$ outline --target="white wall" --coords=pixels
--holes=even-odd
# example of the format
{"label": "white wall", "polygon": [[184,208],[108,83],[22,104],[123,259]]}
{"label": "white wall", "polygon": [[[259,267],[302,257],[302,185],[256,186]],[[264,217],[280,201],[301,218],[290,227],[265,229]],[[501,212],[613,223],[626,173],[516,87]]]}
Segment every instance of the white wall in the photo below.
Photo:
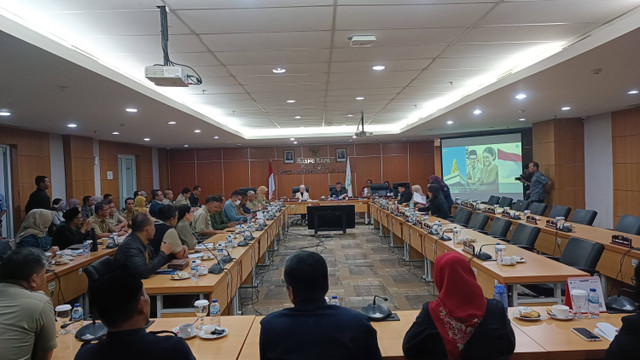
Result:
{"label": "white wall", "polygon": [[607,113],[589,117],[584,122],[585,172],[585,203],[586,209],[596,210],[598,214],[593,225],[598,227],[613,228],[613,176],[612,153],[611,114]]}
{"label": "white wall", "polygon": [[94,174],[95,196],[102,196],[101,187],[101,178],[100,169],[99,146],[99,142],[97,139],[93,139],[93,147],[94,169]]}
{"label": "white wall", "polygon": [[159,167],[158,152],[158,148],[152,148],[152,169],[153,183],[153,187],[158,189],[160,188],[159,177]]}
{"label": "white wall", "polygon": [[66,185],[65,164],[63,143],[62,136],[58,134],[49,134],[51,178],[50,179],[52,195],[52,200],[56,198],[60,198],[67,201],[66,192]]}

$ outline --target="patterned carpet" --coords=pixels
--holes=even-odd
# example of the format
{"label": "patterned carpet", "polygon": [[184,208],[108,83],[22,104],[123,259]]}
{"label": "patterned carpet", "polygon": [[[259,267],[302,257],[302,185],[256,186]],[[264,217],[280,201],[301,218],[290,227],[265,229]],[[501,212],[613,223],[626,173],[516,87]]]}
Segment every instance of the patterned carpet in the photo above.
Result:
{"label": "patterned carpet", "polygon": [[389,248],[388,239],[382,239],[366,225],[359,223],[355,229],[348,230],[347,234],[337,233],[332,238],[316,239],[306,227],[291,225],[287,238],[280,242],[278,251],[273,256],[271,265],[258,268],[257,278],[261,283],[257,290],[245,289],[241,291],[242,306],[243,314],[253,314],[262,315],[291,306],[283,280],[283,267],[287,256],[300,249],[319,252],[327,261],[329,273],[329,291],[326,296],[338,295],[341,305],[357,310],[372,301],[373,295],[387,296],[390,300],[385,303],[391,310],[401,310],[420,309],[424,302],[435,299],[433,284],[419,280],[424,273],[423,262],[406,262],[401,259],[403,248]]}

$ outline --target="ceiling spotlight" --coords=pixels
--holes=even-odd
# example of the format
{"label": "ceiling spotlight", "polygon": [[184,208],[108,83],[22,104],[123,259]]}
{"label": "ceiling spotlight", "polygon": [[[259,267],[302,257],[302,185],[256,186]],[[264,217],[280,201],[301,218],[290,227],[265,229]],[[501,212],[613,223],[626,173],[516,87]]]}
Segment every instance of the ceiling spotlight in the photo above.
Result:
{"label": "ceiling spotlight", "polygon": [[185,149],[186,148],[190,146],[187,144],[184,145]]}
{"label": "ceiling spotlight", "polygon": [[277,74],[281,74],[286,72],[286,69],[281,67],[277,67],[272,70],[272,72]]}
{"label": "ceiling spotlight", "polygon": [[135,108],[126,108],[125,110],[128,112],[132,113],[136,113],[138,110]]}
{"label": "ceiling spotlight", "polygon": [[446,123],[449,125],[453,124],[454,122],[452,120],[448,120]]}
{"label": "ceiling spotlight", "polygon": [[148,138],[145,138],[142,140],[146,141],[150,141],[152,139]]}
{"label": "ceiling spotlight", "polygon": [[359,96],[361,97],[357,97],[354,99],[359,100],[364,100],[364,97]]}
{"label": "ceiling spotlight", "polygon": [[[639,90],[635,89],[633,90],[631,90],[627,92],[627,94],[632,95],[639,94],[640,92]],[[1,113],[0,113],[1,116],[3,114]]]}
{"label": "ceiling spotlight", "polygon": [[176,123],[176,121],[170,121],[169,120],[168,125],[175,125]]}
{"label": "ceiling spotlight", "polygon": [[515,99],[520,100],[524,99],[528,96],[526,94],[522,93],[521,93],[517,95],[516,94]]}
{"label": "ceiling spotlight", "polygon": [[116,131],[112,132],[112,135],[119,135],[120,133]]}
{"label": "ceiling spotlight", "polygon": [[290,141],[294,141],[296,139],[292,137],[291,136]]}
{"label": "ceiling spotlight", "polygon": [[0,111],[0,116],[10,116],[11,114],[11,112],[7,111]]}
{"label": "ceiling spotlight", "polygon": [[71,123],[67,124],[67,127],[72,128],[76,128],[77,126],[78,125],[74,123]]}
{"label": "ceiling spotlight", "polygon": [[194,133],[201,133],[201,130],[200,129],[196,129],[195,131],[194,129]]}
{"label": "ceiling spotlight", "polygon": [[288,103],[294,103],[297,101],[293,99],[290,99],[285,101]]}
{"label": "ceiling spotlight", "polygon": [[345,116],[349,117],[353,117],[355,115],[351,114],[348,114]]}
{"label": "ceiling spotlight", "polygon": [[294,116],[295,119],[301,119],[301,116],[299,115]]}
{"label": "ceiling spotlight", "polygon": [[293,144],[298,144],[298,142],[296,141],[294,141]]}
{"label": "ceiling spotlight", "polygon": [[571,107],[567,106],[563,107],[562,106],[561,110],[566,111],[571,109]]}
{"label": "ceiling spotlight", "polygon": [[526,121],[526,118],[519,118],[518,121]]}
{"label": "ceiling spotlight", "polygon": [[219,136],[215,136],[212,138],[216,139],[219,139]]}
{"label": "ceiling spotlight", "polygon": [[235,144],[238,146],[239,146],[243,145],[240,143]]}
{"label": "ceiling spotlight", "polygon": [[473,114],[476,115],[482,114],[483,111],[479,109],[477,109],[473,111]]}
{"label": "ceiling spotlight", "polygon": [[378,71],[384,70],[387,67],[383,65],[375,65],[377,66],[373,66],[372,69]]}

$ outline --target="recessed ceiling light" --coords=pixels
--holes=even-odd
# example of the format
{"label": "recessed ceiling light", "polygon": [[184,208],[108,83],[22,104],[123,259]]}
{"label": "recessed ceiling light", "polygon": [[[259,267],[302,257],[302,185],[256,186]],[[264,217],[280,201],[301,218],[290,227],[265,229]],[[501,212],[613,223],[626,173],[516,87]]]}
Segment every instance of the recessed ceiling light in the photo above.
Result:
{"label": "recessed ceiling light", "polygon": [[176,123],[176,121],[170,121],[169,120],[168,125],[175,125]]}
{"label": "recessed ceiling light", "polygon": [[145,138],[142,140],[146,141],[150,141],[152,139],[148,138]]}
{"label": "recessed ceiling light", "polygon": [[290,137],[290,141],[294,141],[296,139],[292,137],[291,139]]}
{"label": "recessed ceiling light", "polygon": [[358,97],[354,98],[357,100],[364,100],[364,97]]}
{"label": "recessed ceiling light", "polygon": [[523,93],[520,93],[515,96],[515,99],[520,100],[524,99],[528,96],[527,95]]}
{"label": "recessed ceiling light", "polygon": [[120,133],[116,131],[112,132],[112,135],[119,135]]}
{"label": "recessed ceiling light", "polygon": [[201,130],[200,129],[196,129],[195,128],[194,133],[201,133]]}
{"label": "recessed ceiling light", "polygon": [[349,117],[353,117],[355,115],[351,114],[348,114],[345,116]]}
{"label": "recessed ceiling light", "polygon": [[526,121],[526,118],[519,118],[518,121]]}
{"label": "recessed ceiling light", "polygon": [[293,144],[298,144],[298,142],[296,141],[294,141]]}
{"label": "recessed ceiling light", "polygon": [[[631,90],[626,93],[630,95],[639,94],[640,92],[639,90],[638,90]],[[1,113],[0,113],[1,116],[3,114]]]}
{"label": "recessed ceiling light", "polygon": [[301,116],[299,115],[294,116],[295,119],[301,119]]}
{"label": "recessed ceiling light", "polygon": [[0,111],[0,116],[10,116],[11,114],[11,112],[7,111]]}
{"label": "recessed ceiling light", "polygon": [[355,135],[353,135],[352,138],[354,138],[354,139],[358,137]]}
{"label": "recessed ceiling light", "polygon": [[567,106],[563,107],[562,106],[561,110],[566,111],[571,109],[571,107]]}
{"label": "recessed ceiling light", "polygon": [[448,120],[446,123],[449,125],[453,124],[454,122],[452,120]]}
{"label": "recessed ceiling light", "polygon": [[78,125],[74,123],[71,123],[67,124],[67,127],[72,128],[76,128],[77,126]]}
{"label": "recessed ceiling light", "polygon": [[215,136],[212,138],[216,139],[219,139],[219,136]]}
{"label": "recessed ceiling light", "polygon": [[240,143],[235,144],[238,146],[239,146],[243,145]]}
{"label": "recessed ceiling light", "polygon": [[285,73],[286,71],[286,69],[281,67],[277,67],[272,70],[274,74],[275,73],[278,74]]}
{"label": "recessed ceiling light", "polygon": [[372,69],[378,71],[384,70],[387,67],[383,65],[375,65],[377,66],[373,66]]}
{"label": "recessed ceiling light", "polygon": [[135,108],[126,108],[125,110],[128,112],[132,113],[136,113],[138,110]]}
{"label": "recessed ceiling light", "polygon": [[186,148],[190,146],[187,144],[184,145],[185,149]]}
{"label": "recessed ceiling light", "polygon": [[290,99],[285,101],[288,103],[294,103],[297,101],[293,99]]}
{"label": "recessed ceiling light", "polygon": [[477,109],[473,111],[473,114],[476,115],[482,114],[482,110],[478,109]]}

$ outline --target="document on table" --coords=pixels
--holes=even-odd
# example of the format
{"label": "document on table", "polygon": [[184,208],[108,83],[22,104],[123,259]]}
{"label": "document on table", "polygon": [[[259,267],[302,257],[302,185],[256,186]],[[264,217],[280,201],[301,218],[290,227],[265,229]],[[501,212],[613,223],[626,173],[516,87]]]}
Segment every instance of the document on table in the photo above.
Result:
{"label": "document on table", "polygon": [[427,201],[426,197],[425,195],[421,195],[416,192],[413,192],[413,201],[420,204],[426,205]]}

